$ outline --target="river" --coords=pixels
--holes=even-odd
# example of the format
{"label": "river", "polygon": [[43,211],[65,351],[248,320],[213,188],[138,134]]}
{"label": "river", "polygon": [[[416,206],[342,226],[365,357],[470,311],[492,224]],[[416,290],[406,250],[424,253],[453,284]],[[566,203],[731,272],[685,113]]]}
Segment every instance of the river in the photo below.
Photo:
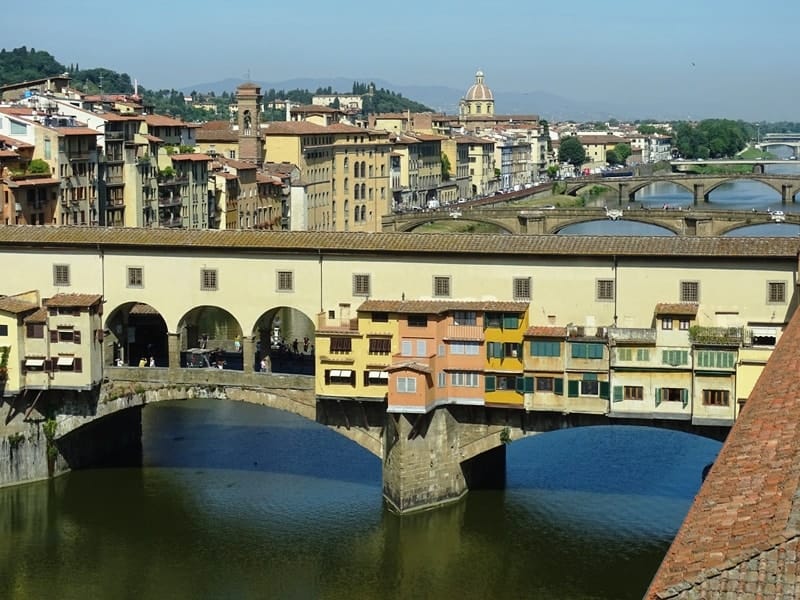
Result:
{"label": "river", "polygon": [[0,598],[18,599],[129,598],[133,599],[300,598],[532,598],[618,600],[641,598],[698,490],[703,467],[714,459],[720,444],[703,438],[662,430],[619,426],[563,430],[513,442],[508,447],[507,488],[503,491],[475,491],[461,502],[438,510],[399,517],[382,508],[380,460],[334,432],[296,416],[263,407],[226,401],[196,400],[149,405],[143,412],[143,467],[79,471],[49,481],[0,490]]}
{"label": "river", "polygon": [[[710,193],[709,202],[698,208],[709,210],[721,209],[730,210],[755,210],[763,213],[769,210],[779,210],[789,213],[800,212],[800,204],[782,204],[780,194],[764,184],[754,181],[739,180],[724,184]],[[670,231],[657,226],[629,221],[625,221],[623,215],[623,219],[616,221],[606,220],[581,223],[566,227],[558,233],[568,235],[631,235],[668,236],[675,235]],[[656,182],[636,193],[636,205],[655,210],[663,209],[666,205],[671,210],[693,208],[693,196],[678,185],[662,182]],[[729,236],[800,236],[800,226],[786,223],[772,223],[740,228],[726,235]],[[786,160],[786,164],[768,165],[765,171],[776,174],[800,174],[800,163]],[[615,194],[609,194],[607,202],[609,207],[617,207]]]}

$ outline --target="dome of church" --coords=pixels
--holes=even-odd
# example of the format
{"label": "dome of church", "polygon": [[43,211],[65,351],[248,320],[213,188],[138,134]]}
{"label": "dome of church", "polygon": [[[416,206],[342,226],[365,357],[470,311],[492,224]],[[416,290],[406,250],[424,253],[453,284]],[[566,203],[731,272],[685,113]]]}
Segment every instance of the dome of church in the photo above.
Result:
{"label": "dome of church", "polygon": [[493,100],[493,95],[491,89],[485,85],[483,72],[479,70],[476,74],[475,82],[469,89],[465,97],[465,101],[478,101]]}

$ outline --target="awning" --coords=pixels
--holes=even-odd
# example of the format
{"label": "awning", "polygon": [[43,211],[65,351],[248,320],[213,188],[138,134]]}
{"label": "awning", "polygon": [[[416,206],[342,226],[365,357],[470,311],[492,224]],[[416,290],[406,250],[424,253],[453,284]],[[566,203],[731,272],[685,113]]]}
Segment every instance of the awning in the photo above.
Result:
{"label": "awning", "polygon": [[389,376],[388,372],[380,371],[369,371],[368,377],[371,379],[387,379],[388,381]]}
{"label": "awning", "polygon": [[777,337],[777,329],[768,327],[751,327],[751,335],[754,337]]}
{"label": "awning", "polygon": [[25,366],[28,367],[43,367],[45,362],[45,360],[44,359],[36,358],[28,358],[25,362]]}
{"label": "awning", "polygon": [[74,357],[68,356],[70,357],[64,356],[59,356],[57,360],[57,366],[60,367],[72,366],[74,361]]}
{"label": "awning", "polygon": [[350,370],[342,370],[339,372],[339,376],[342,377],[350,377],[352,373],[352,371]]}
{"label": "awning", "polygon": [[330,373],[330,377],[337,377],[341,376],[342,371],[340,370],[331,370]]}

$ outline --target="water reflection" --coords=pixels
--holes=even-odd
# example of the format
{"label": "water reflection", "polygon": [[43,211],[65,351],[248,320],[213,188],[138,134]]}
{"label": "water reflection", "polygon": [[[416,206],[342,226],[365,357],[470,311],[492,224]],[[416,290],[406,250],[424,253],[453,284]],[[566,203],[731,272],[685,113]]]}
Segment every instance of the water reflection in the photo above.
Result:
{"label": "water reflection", "polygon": [[586,235],[609,236],[674,236],[675,234],[669,230],[655,225],[633,221],[621,220],[605,220],[588,221],[567,226],[557,232],[561,235]]}
{"label": "water reflection", "polygon": [[148,406],[144,413],[145,468],[79,471],[50,482],[0,490],[0,598],[94,598],[181,599],[228,598],[482,598],[640,599],[699,487],[701,468],[715,458],[719,443],[670,431],[625,427],[601,427],[563,430],[515,442],[509,446],[507,490],[471,492],[465,501],[439,510],[399,517],[381,509],[380,462],[361,448],[325,428],[292,415],[241,403],[194,400]]}

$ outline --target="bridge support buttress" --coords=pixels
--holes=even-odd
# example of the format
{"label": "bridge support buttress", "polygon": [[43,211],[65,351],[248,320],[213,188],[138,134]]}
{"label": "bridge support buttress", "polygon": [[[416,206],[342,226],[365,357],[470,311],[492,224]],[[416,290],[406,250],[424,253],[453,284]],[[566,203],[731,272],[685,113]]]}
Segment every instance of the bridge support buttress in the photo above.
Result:
{"label": "bridge support buttress", "polygon": [[794,185],[789,184],[785,184],[781,186],[781,192],[782,204],[787,204],[795,202],[795,196],[796,190]]}
{"label": "bridge support buttress", "polygon": [[242,340],[243,368],[244,373],[253,373],[255,369],[254,367],[255,363],[255,336],[244,336]]}
{"label": "bridge support buttress", "polygon": [[484,488],[501,488],[505,486],[506,450],[504,445],[493,448],[467,461],[462,461],[459,451],[462,430],[469,425],[458,422],[446,408],[440,408],[426,414],[388,414],[386,422],[383,469],[383,497],[391,510],[402,513],[433,508],[462,498],[469,489]]}
{"label": "bridge support buttress", "polygon": [[168,333],[168,353],[169,369],[180,369],[180,333]]}
{"label": "bridge support buttress", "polygon": [[708,201],[705,195],[705,186],[702,184],[693,184],[693,201],[695,205],[699,204],[699,203]]}

